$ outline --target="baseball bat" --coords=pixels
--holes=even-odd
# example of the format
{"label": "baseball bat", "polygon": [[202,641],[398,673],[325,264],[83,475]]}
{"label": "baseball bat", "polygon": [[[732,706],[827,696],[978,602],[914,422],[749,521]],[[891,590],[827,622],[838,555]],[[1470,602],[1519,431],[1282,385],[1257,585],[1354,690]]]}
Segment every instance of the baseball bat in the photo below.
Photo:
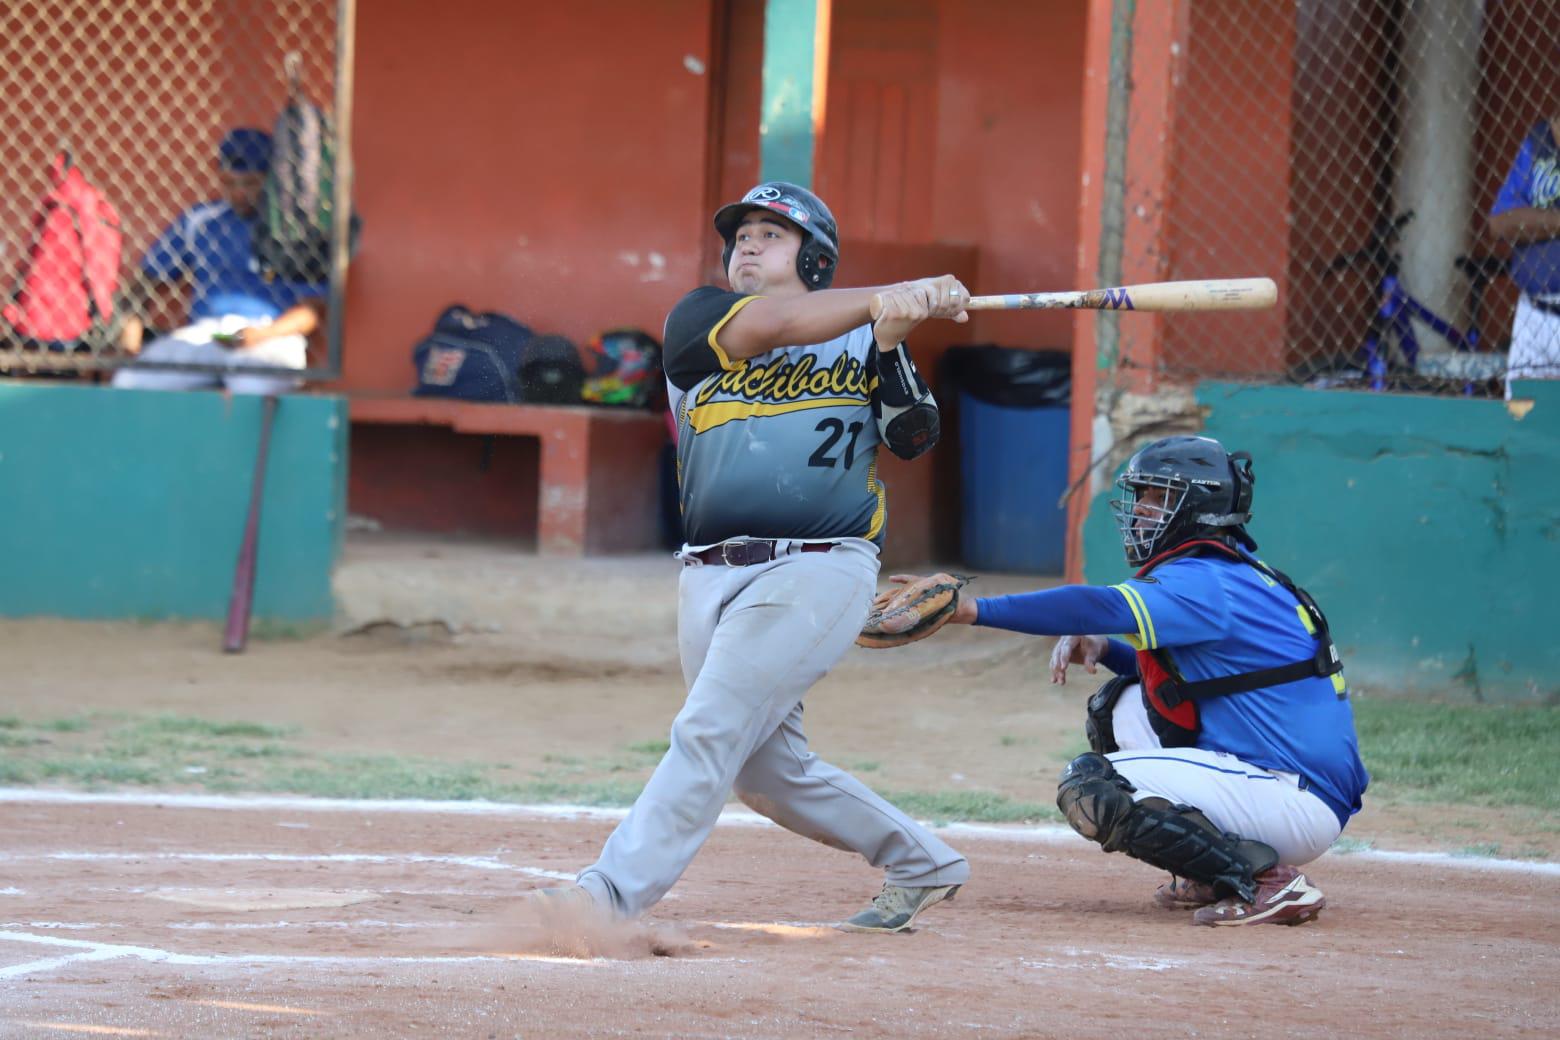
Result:
{"label": "baseball bat", "polygon": [[[1122,311],[1166,312],[1264,309],[1275,305],[1278,289],[1271,278],[1213,280],[1161,282],[1078,291],[976,296],[967,301],[965,310],[1058,309],[1088,309]],[[869,309],[874,320],[881,311],[881,299],[875,295]]]}
{"label": "baseball bat", "polygon": [[228,607],[223,648],[226,653],[242,653],[247,641],[256,575],[259,530],[268,450],[278,399],[275,395],[267,395],[262,398],[260,434],[244,531],[235,569]]}

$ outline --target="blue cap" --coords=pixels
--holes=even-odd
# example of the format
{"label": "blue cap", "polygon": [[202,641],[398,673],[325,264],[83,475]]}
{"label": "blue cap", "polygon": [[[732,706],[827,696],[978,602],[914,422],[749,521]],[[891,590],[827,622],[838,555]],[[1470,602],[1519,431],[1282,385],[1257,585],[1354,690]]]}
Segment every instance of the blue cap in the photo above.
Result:
{"label": "blue cap", "polygon": [[219,147],[219,159],[222,167],[230,171],[244,173],[263,173],[268,171],[271,159],[272,143],[271,135],[260,129],[240,127],[230,130],[224,136]]}

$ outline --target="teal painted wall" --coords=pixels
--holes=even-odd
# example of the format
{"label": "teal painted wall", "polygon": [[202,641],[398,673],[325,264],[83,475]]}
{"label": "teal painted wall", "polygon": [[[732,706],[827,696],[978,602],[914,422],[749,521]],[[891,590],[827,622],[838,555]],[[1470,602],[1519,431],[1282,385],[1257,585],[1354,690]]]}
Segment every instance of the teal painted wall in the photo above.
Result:
{"label": "teal painted wall", "polygon": [[[1251,529],[1265,558],[1314,594],[1327,613],[1354,689],[1495,700],[1560,700],[1560,639],[1555,636],[1554,590],[1560,583],[1560,383],[1517,383],[1515,398],[1532,402],[1521,419],[1502,402],[1210,383],[1199,387],[1198,400],[1208,411],[1204,432],[1254,456],[1257,480]],[[1084,533],[1086,577],[1093,583],[1118,581],[1127,571],[1104,493],[1092,502]]]}
{"label": "teal painted wall", "polygon": [[[248,504],[260,424],[260,399],[209,392],[154,392],[20,381],[0,383],[0,587],[0,616],[46,615],[87,619],[219,619],[224,617]],[[324,622],[332,616],[331,574],[340,552],[345,512],[347,415],[343,398],[296,395],[280,399],[271,440],[263,506],[254,612],[257,622]]]}
{"label": "teal painted wall", "polygon": [[814,134],[814,81],[819,0],[766,0],[760,132],[760,163],[762,180],[784,180],[810,188],[813,180]]}

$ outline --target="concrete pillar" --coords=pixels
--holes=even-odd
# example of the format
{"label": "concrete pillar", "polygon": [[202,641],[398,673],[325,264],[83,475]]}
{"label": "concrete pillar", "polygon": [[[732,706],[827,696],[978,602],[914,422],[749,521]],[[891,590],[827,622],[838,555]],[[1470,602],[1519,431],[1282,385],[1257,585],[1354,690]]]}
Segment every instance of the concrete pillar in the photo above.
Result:
{"label": "concrete pillar", "polygon": [[827,76],[830,0],[766,0],[760,136],[760,168],[762,180],[784,180],[812,188],[818,133],[825,109],[825,92]]}
{"label": "concrete pillar", "polygon": [[[1411,210],[1417,215],[1402,232],[1400,280],[1408,292],[1441,316],[1462,327],[1468,316],[1468,282],[1454,267],[1455,257],[1467,252],[1474,195],[1473,170],[1478,58],[1483,25],[1482,0],[1408,0],[1405,6],[1404,42],[1400,68],[1400,137],[1398,141],[1394,216]],[[1449,351],[1451,345],[1416,322],[1422,354]]]}

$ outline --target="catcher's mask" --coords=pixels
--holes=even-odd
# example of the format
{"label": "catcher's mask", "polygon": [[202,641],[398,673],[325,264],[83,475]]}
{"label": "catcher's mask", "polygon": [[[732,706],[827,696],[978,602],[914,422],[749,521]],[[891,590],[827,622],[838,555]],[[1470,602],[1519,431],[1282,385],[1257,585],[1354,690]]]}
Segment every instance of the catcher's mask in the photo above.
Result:
{"label": "catcher's mask", "polygon": [[822,200],[806,189],[788,182],[770,181],[757,185],[738,202],[722,206],[714,216],[714,225],[726,244],[722,256],[723,269],[728,271],[735,246],[735,236],[744,216],[751,210],[763,209],[777,214],[803,233],[803,243],[797,255],[797,273],[808,290],[829,288],[839,260],[838,231],[834,217]]}
{"label": "catcher's mask", "polygon": [[[1111,502],[1129,564],[1141,565],[1156,555],[1194,538],[1234,538],[1252,550],[1256,544],[1243,527],[1250,519],[1254,480],[1251,456],[1244,452],[1228,453],[1218,441],[1208,437],[1178,436],[1155,441],[1136,452],[1115,484],[1124,494]],[[1154,488],[1163,491],[1163,498],[1146,494]]]}

